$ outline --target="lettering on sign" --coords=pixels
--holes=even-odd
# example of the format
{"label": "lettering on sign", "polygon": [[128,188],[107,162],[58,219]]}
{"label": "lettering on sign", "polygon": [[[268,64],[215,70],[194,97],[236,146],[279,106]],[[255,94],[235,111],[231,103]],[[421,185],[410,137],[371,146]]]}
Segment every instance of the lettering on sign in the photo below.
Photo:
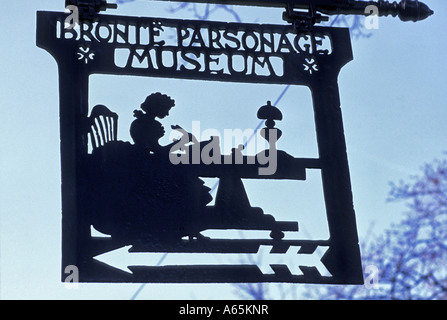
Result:
{"label": "lettering on sign", "polygon": [[177,74],[182,77],[194,77],[198,75],[216,80],[222,78],[235,81],[254,79],[262,82],[275,80],[287,84],[297,73],[305,76],[319,73],[319,58],[331,56],[334,51],[330,32],[304,32],[296,33],[290,26],[243,24],[147,18],[139,18],[125,21],[108,16],[97,23],[85,21],[71,28],[64,28],[64,20],[57,21],[56,39],[78,43],[81,59],[87,64],[94,59],[91,54],[99,47],[110,51],[111,60],[107,60],[111,67],[124,71],[144,72],[157,74],[166,72]]}

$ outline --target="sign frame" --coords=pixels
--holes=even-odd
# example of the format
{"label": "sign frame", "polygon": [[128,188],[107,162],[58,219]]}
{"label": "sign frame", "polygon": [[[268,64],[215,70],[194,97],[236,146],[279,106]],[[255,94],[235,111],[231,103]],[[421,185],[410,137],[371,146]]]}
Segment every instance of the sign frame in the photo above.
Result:
{"label": "sign frame", "polygon": [[[66,13],[37,11],[37,45],[52,54],[59,66],[60,121],[62,188],[62,282],[66,275],[64,271],[67,266],[76,266],[79,270],[79,282],[149,282],[172,283],[269,282],[348,284],[363,284],[363,277],[343,125],[337,77],[341,68],[353,58],[349,32],[348,28],[336,28],[314,27],[303,32],[303,37],[313,40],[305,52],[292,52],[293,47],[287,52],[288,41],[284,39],[283,46],[279,51],[263,52],[246,50],[245,54],[255,60],[258,54],[279,57],[283,63],[282,76],[277,76],[276,70],[267,66],[268,76],[240,74],[228,68],[230,74],[204,67],[205,71],[176,68],[134,68],[129,62],[118,67],[114,59],[117,49],[130,50],[144,49],[145,45],[123,43],[104,37],[103,44],[89,28],[101,25],[106,29],[115,24],[126,26],[165,26],[189,29],[206,28],[220,32],[262,32],[266,30],[280,34],[291,34],[295,32],[292,26],[231,23],[105,15],[97,15],[94,22],[81,22],[82,35],[63,29]],[[272,252],[284,253],[292,246],[300,247],[297,255],[314,253],[319,246],[329,247],[321,261],[331,273],[331,277],[322,276],[314,267],[299,266],[303,275],[295,276],[282,266],[273,266],[274,274],[265,275],[254,266],[248,268],[240,267],[215,267],[203,266],[194,268],[186,266],[160,267],[135,267],[130,274],[107,265],[93,258],[103,253],[118,249],[124,245],[111,239],[93,239],[90,234],[90,227],[80,212],[84,200],[80,191],[84,186],[82,167],[88,149],[84,123],[88,115],[89,77],[93,74],[129,75],[193,79],[201,80],[302,85],[310,88],[312,96],[319,156],[318,159],[300,159],[300,166],[305,169],[321,169],[322,182],[330,237],[325,240],[307,240],[292,242],[281,240],[272,240]],[[197,55],[218,54],[216,49],[205,48],[200,44],[179,48]],[[314,73],[305,67],[305,59],[312,59],[318,63]],[[330,37],[331,47],[319,50],[317,47],[325,37]],[[226,55],[237,54],[238,49],[223,47],[219,53]],[[251,248],[247,252],[255,252],[258,244],[252,240],[246,240],[245,244]],[[127,30],[125,26],[115,40],[125,39]],[[169,250],[165,247],[163,252],[178,252],[178,247]],[[163,44],[154,49],[162,50]],[[240,246],[239,242],[232,247]]]}

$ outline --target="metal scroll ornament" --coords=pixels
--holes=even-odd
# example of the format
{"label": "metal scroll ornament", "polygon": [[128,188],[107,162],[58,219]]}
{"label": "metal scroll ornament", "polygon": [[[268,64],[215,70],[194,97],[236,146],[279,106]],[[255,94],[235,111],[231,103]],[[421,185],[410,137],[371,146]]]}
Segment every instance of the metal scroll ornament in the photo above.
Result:
{"label": "metal scroll ornament", "polygon": [[[337,80],[340,69],[352,59],[349,29],[314,26],[321,14],[357,14],[365,3],[358,1],[297,1],[287,2],[286,18],[293,23],[286,25],[248,24],[107,15],[97,13],[111,7],[106,1],[68,1],[67,5],[79,5],[81,14],[79,25],[73,28],[64,28],[67,13],[37,12],[37,45],[51,53],[59,67],[61,161],[62,171],[62,281],[67,266],[77,266],[80,282],[269,282],[361,284],[363,279]],[[127,111],[133,119],[128,129],[131,139],[126,141],[119,138],[118,129],[121,115],[107,105],[89,105],[89,75],[103,74],[244,83],[263,83],[307,86],[311,90],[318,148],[318,158],[298,158],[281,149],[281,137],[288,134],[281,130],[282,112],[269,101],[257,106],[253,115],[264,122],[261,134],[268,148],[253,155],[245,155],[244,145],[235,145],[230,154],[222,154],[218,138],[202,141],[178,125],[171,126],[181,137],[168,145],[161,145],[159,140],[167,133],[161,122],[176,105],[175,97],[156,89],[145,93],[140,105]],[[306,181],[307,170],[320,170],[330,238],[319,240],[286,240],[284,232],[300,233],[299,220],[279,221],[274,213],[252,206],[243,179]],[[403,1],[399,4],[379,1],[378,5],[388,10],[384,13],[417,20],[431,13],[419,2]],[[205,237],[203,232],[211,229],[266,230],[270,236],[259,239],[217,239]],[[126,271],[100,261],[102,256],[122,251]],[[253,257],[250,263],[214,264],[211,259],[215,256]],[[156,258],[160,263],[133,265],[125,259],[142,252]],[[254,0],[235,1],[231,3],[244,4],[286,6],[286,2]],[[219,182],[215,195],[204,185],[203,178],[217,178]],[[236,56],[244,58],[246,68],[231,64]],[[269,168],[267,159],[274,156],[277,165],[273,171]],[[202,34],[214,35],[211,41],[204,41]],[[107,237],[92,236],[93,229]],[[166,53],[175,58],[165,63]],[[311,258],[312,263],[305,263],[303,258]],[[196,154],[207,154],[206,160]],[[309,11],[294,11],[304,7]],[[303,19],[311,23],[302,24]]]}

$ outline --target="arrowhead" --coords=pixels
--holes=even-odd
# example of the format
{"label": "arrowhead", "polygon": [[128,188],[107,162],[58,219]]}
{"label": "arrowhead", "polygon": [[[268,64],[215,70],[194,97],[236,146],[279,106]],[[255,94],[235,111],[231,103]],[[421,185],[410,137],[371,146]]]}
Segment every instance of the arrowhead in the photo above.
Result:
{"label": "arrowhead", "polygon": [[133,273],[128,267],[129,263],[128,262],[130,254],[129,255],[128,251],[131,246],[125,246],[118,249],[101,254],[94,257],[92,257],[96,260],[106,264],[114,268],[119,269],[127,273]]}

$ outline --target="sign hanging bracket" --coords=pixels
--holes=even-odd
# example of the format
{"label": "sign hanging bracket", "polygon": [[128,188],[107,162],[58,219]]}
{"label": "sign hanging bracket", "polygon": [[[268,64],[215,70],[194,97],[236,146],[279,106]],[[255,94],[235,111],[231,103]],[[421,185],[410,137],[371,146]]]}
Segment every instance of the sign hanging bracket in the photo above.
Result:
{"label": "sign hanging bracket", "polygon": [[[369,15],[367,8],[374,5],[378,10],[380,16],[386,16],[390,15],[394,17],[398,16],[403,21],[411,21],[416,22],[425,19],[433,14],[433,11],[425,4],[416,0],[402,0],[398,3],[397,1],[392,2],[384,0],[372,1],[344,0],[160,0],[163,1],[171,1],[220,4],[227,5],[249,5],[265,7],[287,7],[283,15],[283,19],[288,22],[293,24],[297,30],[304,29],[308,29],[318,23],[329,20],[328,15]],[[80,20],[93,20],[96,14],[107,9],[117,9],[117,4],[109,3],[105,0],[65,0],[65,6],[77,6]]]}
{"label": "sign hanging bracket", "polygon": [[313,1],[311,1],[307,11],[295,11],[293,3],[287,1],[286,9],[283,13],[283,20],[288,21],[286,22],[292,23],[295,30],[305,30],[309,29],[314,25],[321,22],[329,20],[329,17],[319,14]]}
{"label": "sign hanging bracket", "polygon": [[101,11],[105,11],[108,9],[117,9],[118,5],[109,3],[105,0],[66,0],[65,5],[66,7],[70,6],[74,6],[78,8],[79,16],[79,20],[93,20],[96,14]]}

